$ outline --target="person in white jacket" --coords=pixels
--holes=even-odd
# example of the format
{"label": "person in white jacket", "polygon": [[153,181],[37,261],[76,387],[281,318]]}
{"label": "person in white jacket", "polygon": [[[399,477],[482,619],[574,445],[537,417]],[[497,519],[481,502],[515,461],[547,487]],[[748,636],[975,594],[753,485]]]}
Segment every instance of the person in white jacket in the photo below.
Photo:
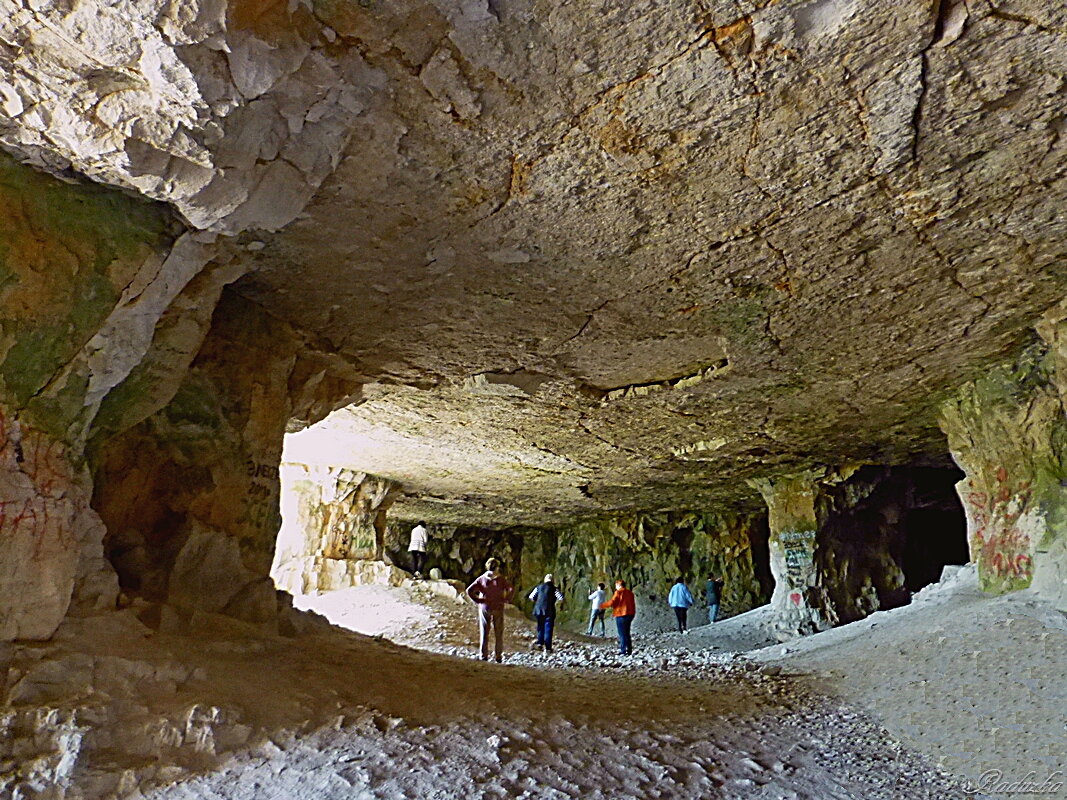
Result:
{"label": "person in white jacket", "polygon": [[591,611],[588,628],[587,635],[592,636],[595,622],[599,620],[601,631],[601,636],[606,636],[605,625],[605,610],[601,607],[605,601],[606,597],[605,583],[599,583],[598,588],[589,594],[588,598],[591,602]]}
{"label": "person in white jacket", "polygon": [[416,526],[412,529],[410,536],[410,542],[408,550],[412,557],[412,571],[415,577],[422,578],[422,571],[425,566],[428,535],[427,530],[423,521],[419,521]]}

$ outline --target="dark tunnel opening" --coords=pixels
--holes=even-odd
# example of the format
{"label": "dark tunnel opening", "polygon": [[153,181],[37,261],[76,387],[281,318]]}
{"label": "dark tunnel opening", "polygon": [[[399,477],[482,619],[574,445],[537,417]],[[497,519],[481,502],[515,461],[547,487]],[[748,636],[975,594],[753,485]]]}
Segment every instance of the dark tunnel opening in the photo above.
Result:
{"label": "dark tunnel opening", "polygon": [[820,502],[820,546],[817,558],[838,624],[854,621],[874,611],[897,607],[909,603],[911,594],[940,579],[944,566],[964,564],[968,561],[965,513],[954,486],[964,475],[948,459],[933,466],[864,466],[847,481],[828,488]]}

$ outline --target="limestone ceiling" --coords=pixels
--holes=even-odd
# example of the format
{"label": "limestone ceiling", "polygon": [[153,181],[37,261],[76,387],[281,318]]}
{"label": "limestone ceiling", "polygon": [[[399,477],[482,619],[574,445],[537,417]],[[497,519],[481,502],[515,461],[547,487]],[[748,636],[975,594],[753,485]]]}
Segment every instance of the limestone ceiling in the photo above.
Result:
{"label": "limestone ceiling", "polygon": [[[217,169],[196,192],[175,182],[138,180],[122,152],[96,172],[68,157],[82,172],[171,201],[194,227],[241,236],[249,271],[237,290],[353,358],[368,382],[367,401],[290,440],[286,457],[339,462],[401,480],[413,494],[397,508],[412,515],[532,523],[619,507],[673,508],[754,498],[742,479],[795,465],[866,460],[896,461],[945,449],[933,409],[943,393],[1028,339],[1035,316],[1061,298],[1067,285],[1064,151],[1067,8],[1035,0],[941,0],[855,0],[736,2],[444,0],[320,1],[278,24],[276,5],[235,33],[237,8],[196,17],[214,32],[173,51],[213,98],[188,125],[202,161]],[[216,68],[203,68],[224,34],[233,45],[225,58],[239,90],[231,110]],[[3,136],[8,149],[55,156],[62,146],[29,139],[23,123]]]}

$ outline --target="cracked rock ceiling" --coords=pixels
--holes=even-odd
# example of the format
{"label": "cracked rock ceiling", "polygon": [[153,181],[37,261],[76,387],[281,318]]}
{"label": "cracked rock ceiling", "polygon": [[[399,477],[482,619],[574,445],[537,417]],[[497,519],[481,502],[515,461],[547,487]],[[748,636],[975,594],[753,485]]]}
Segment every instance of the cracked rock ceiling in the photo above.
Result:
{"label": "cracked rock ceiling", "polygon": [[[304,32],[358,92],[346,108],[344,154],[321,183],[296,220],[272,234],[243,233],[253,270],[236,289],[353,359],[368,382],[365,403],[336,413],[326,425],[290,437],[286,458],[359,468],[402,481],[408,493],[396,513],[497,524],[542,524],[620,508],[651,510],[755,502],[743,479],[812,464],[891,463],[945,451],[935,407],[946,392],[1026,342],[1036,316],[1064,295],[1067,6],[1035,0],[815,0],[811,2],[484,0],[316,1]],[[259,130],[228,146],[251,148],[270,133]]]}
{"label": "cracked rock ceiling", "polygon": [[1042,2],[945,3],[824,1],[807,3],[494,3],[449,17],[417,2],[337,14],[329,23],[388,76],[386,98],[354,133],[343,162],[300,219],[271,241],[243,290],[354,355],[379,384],[366,403],[290,440],[287,458],[339,460],[332,443],[357,442],[351,463],[432,497],[401,501],[398,512],[531,524],[612,508],[691,508],[755,497],[742,478],[798,465],[865,460],[891,462],[946,449],[933,411],[941,394],[1024,340],[1035,315],[1064,295],[1064,114],[1067,11]]}

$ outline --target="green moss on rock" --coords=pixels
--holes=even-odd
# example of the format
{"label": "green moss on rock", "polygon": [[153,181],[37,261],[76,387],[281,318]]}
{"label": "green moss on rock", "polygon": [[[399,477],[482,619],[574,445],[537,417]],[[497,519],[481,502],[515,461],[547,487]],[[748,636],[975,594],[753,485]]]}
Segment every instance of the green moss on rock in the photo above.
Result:
{"label": "green moss on rock", "polygon": [[168,247],[168,214],[164,208],[108,188],[87,183],[69,184],[34,170],[5,155],[0,155],[0,402],[18,409],[37,426],[62,438],[84,409],[84,393],[88,376],[86,365],[67,368],[112,312],[123,291],[148,258]]}

